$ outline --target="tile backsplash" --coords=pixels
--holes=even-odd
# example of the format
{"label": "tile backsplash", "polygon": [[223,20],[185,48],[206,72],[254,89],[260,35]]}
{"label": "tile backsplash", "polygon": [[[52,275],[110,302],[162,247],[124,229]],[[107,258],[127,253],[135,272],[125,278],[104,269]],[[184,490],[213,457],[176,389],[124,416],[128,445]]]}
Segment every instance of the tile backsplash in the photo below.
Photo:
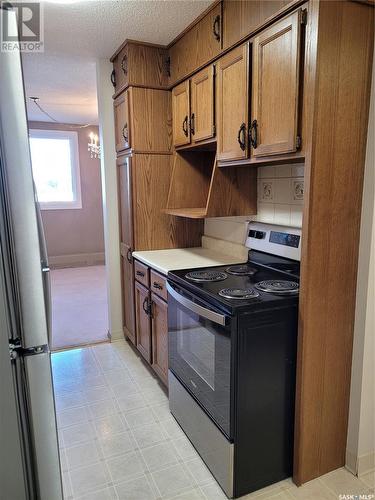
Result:
{"label": "tile backsplash", "polygon": [[263,222],[298,227],[302,227],[302,217],[304,197],[304,165],[281,165],[277,166],[272,166],[258,167],[258,193],[257,208],[258,212],[257,216],[241,217],[230,217],[205,219],[205,235],[237,243],[243,244],[246,237],[246,220],[257,220]]}
{"label": "tile backsplash", "polygon": [[272,166],[258,167],[258,213],[255,219],[263,222],[302,227],[302,217],[304,197],[304,165],[282,165],[280,166]]}

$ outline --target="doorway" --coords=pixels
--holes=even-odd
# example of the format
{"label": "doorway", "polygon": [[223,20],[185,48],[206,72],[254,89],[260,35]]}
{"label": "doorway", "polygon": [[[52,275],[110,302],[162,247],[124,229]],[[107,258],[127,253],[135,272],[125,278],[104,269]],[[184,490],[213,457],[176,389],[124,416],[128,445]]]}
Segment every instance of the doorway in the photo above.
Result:
{"label": "doorway", "polygon": [[30,146],[34,181],[41,212],[51,273],[52,336],[50,348],[56,350],[108,341],[108,302],[107,298],[100,160],[88,147],[88,143],[98,136],[98,126],[86,125],[64,124],[55,122],[29,121]]}

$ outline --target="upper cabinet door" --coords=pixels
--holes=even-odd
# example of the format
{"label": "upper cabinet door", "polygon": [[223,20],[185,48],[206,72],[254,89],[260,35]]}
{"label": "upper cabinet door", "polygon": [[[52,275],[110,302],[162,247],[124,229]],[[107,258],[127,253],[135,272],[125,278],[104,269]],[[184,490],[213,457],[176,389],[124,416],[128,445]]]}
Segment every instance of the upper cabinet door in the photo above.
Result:
{"label": "upper cabinet door", "polygon": [[122,156],[117,159],[118,175],[118,196],[119,202],[120,228],[121,243],[123,243],[132,249],[133,247],[133,221],[132,198],[132,187],[131,164],[131,159],[127,156]]}
{"label": "upper cabinet door", "polygon": [[298,102],[299,88],[300,44],[301,11],[298,11],[267,29],[254,39],[253,46],[253,77],[251,137],[252,153],[254,157],[295,152],[297,147]]}
{"label": "upper cabinet door", "polygon": [[114,112],[116,147],[116,153],[124,150],[130,148],[130,134],[129,111],[129,103],[128,92],[126,89],[114,102]]}
{"label": "upper cabinet door", "polygon": [[191,132],[193,141],[197,142],[208,139],[214,136],[215,132],[214,125],[214,66],[209,66],[195,75],[191,80]]}
{"label": "upper cabinet door", "polygon": [[190,114],[190,104],[189,79],[174,88],[172,91],[172,100],[173,122],[173,130],[174,146],[180,146],[190,144],[191,139],[190,130],[190,122],[189,118]]}
{"label": "upper cabinet door", "polygon": [[248,120],[248,45],[246,44],[235,49],[220,59],[217,67],[218,73],[217,125],[218,134],[217,141],[217,159],[222,160],[236,160],[243,159],[248,157],[248,141],[247,128]]}

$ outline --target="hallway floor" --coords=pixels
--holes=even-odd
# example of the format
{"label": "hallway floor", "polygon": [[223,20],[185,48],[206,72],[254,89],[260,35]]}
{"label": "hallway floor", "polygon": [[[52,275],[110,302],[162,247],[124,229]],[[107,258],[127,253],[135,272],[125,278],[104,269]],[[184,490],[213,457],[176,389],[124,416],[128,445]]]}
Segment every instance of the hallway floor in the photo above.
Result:
{"label": "hallway floor", "polygon": [[107,341],[108,323],[107,298],[105,265],[57,269],[51,271],[52,313],[52,350]]}
{"label": "hallway floor", "polygon": [[[226,497],[182,431],[169,412],[167,395],[156,378],[125,340],[54,353],[52,360],[65,498],[77,500],[150,500],[165,499],[194,500],[220,500]],[[371,495],[374,491],[374,474],[368,474],[360,480],[344,469],[340,469],[297,488],[289,479],[248,495],[242,499],[273,500],[337,500],[340,495]]]}

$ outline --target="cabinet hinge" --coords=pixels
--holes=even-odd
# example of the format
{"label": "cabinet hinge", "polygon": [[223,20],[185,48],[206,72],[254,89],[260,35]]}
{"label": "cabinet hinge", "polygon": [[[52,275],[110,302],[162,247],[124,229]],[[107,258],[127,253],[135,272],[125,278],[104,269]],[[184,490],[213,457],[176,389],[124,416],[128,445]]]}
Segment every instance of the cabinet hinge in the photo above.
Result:
{"label": "cabinet hinge", "polygon": [[302,25],[306,25],[307,23],[307,9],[303,9],[301,12],[301,23]]}
{"label": "cabinet hinge", "polygon": [[296,138],[296,149],[300,149],[302,144],[301,136],[298,135]]}
{"label": "cabinet hinge", "polygon": [[167,76],[170,77],[171,75],[171,59],[169,55],[166,59],[166,64],[165,62]]}

